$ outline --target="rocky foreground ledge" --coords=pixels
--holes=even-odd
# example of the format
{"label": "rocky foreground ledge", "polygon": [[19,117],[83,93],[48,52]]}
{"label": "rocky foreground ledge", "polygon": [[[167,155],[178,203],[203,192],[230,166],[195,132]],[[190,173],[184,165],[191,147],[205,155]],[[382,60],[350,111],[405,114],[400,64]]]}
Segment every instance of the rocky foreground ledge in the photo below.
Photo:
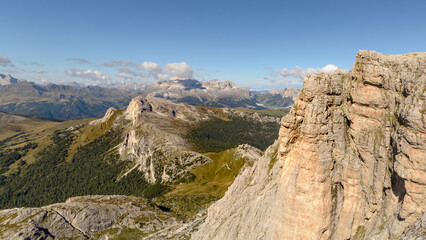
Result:
{"label": "rocky foreground ledge", "polygon": [[307,76],[304,80],[304,87],[290,113],[282,119],[279,141],[279,159],[274,158],[274,146],[251,168],[247,168],[237,178],[224,197],[209,208],[207,220],[194,235],[192,239],[396,239],[425,239],[426,185],[426,107],[425,102],[426,80],[426,53],[413,53],[402,55],[386,55],[371,51],[359,51],[351,71],[338,70],[332,74],[318,74]]}
{"label": "rocky foreground ledge", "polygon": [[39,208],[19,208],[4,210],[0,210],[0,239],[11,239],[15,240],[24,239],[142,239],[184,239],[189,237],[194,229],[205,217],[201,214],[195,218],[192,222],[184,223],[172,213],[165,208],[149,203],[146,199],[134,197],[113,195],[107,196],[92,196],[74,197],[69,199],[64,203],[59,203]]}

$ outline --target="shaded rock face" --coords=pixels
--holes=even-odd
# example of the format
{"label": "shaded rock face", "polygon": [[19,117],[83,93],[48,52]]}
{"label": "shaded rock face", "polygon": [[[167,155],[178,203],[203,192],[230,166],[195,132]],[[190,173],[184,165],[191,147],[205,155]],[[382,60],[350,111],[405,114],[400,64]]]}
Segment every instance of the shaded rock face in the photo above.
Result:
{"label": "shaded rock face", "polygon": [[351,71],[338,70],[332,74],[318,74],[307,76],[304,80],[304,87],[290,113],[282,119],[279,141],[279,160],[275,162],[273,155],[268,154],[255,164],[251,170],[247,169],[237,178],[224,197],[209,208],[209,216],[198,232],[193,235],[193,239],[239,239],[384,239],[397,238],[410,226],[420,219],[426,208],[426,122],[425,117],[426,53],[417,53],[394,56],[368,51],[360,51]]}
{"label": "shaded rock face", "polygon": [[426,234],[426,212],[425,212],[422,217],[418,219],[415,223],[411,225],[405,230],[400,239],[401,240],[421,240],[425,238]]}

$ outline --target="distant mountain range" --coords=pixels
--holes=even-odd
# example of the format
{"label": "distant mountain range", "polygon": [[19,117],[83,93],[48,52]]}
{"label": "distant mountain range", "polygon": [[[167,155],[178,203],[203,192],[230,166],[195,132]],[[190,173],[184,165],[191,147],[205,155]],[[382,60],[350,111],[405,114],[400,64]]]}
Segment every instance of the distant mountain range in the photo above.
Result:
{"label": "distant mountain range", "polygon": [[299,90],[296,89],[272,90],[266,93],[252,92],[248,88],[236,86],[236,84],[230,81],[220,81],[216,80],[202,81],[187,79],[174,78],[172,79],[158,82],[143,92],[145,95],[158,97],[168,99],[173,101],[202,106],[225,107],[238,107],[254,109],[275,108],[284,108],[292,105],[298,94]]}
{"label": "distant mountain range", "polygon": [[11,113],[18,113],[34,115],[45,118],[66,120],[98,117],[102,116],[109,107],[124,108],[130,101],[135,96],[140,94],[140,92],[128,90],[112,89],[94,86],[88,86],[84,87],[52,84],[41,85],[23,80],[18,80],[9,75],[0,75],[0,111]]}
{"label": "distant mountain range", "polygon": [[173,78],[169,80],[146,84],[136,84],[132,88],[122,85],[88,86],[48,84],[44,85],[17,79],[9,75],[0,74],[0,111],[34,115],[44,118],[66,120],[101,117],[109,107],[120,109],[125,108],[132,98],[139,95],[163,98],[178,103],[183,103],[198,106],[242,108],[256,109],[283,108],[291,106],[300,91],[296,89],[272,90],[266,93],[252,92],[247,88],[240,87],[229,81],[220,81],[216,80],[202,81],[187,79]]}

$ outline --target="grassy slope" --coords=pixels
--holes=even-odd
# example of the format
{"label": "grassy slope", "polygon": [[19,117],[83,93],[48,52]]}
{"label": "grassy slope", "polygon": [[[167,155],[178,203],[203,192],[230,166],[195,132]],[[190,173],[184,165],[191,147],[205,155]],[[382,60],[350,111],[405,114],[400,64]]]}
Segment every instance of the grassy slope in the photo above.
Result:
{"label": "grassy slope", "polygon": [[189,171],[196,177],[193,181],[172,186],[172,190],[161,197],[155,198],[153,200],[156,204],[168,207],[174,212],[184,219],[190,219],[200,211],[208,208],[209,205],[223,197],[228,188],[233,182],[241,170],[247,162],[247,159],[235,159],[234,155],[236,150],[235,148],[217,153],[206,153],[205,155],[209,157],[213,160],[212,162],[204,165],[196,167]]}
{"label": "grassy slope", "polygon": [[32,163],[36,160],[35,156],[42,150],[52,142],[51,137],[53,133],[57,130],[62,129],[66,129],[71,126],[87,123],[91,119],[69,121],[63,122],[56,122],[36,119],[32,119],[15,125],[19,126],[23,130],[17,133],[16,133],[9,137],[1,139],[4,141],[0,141],[0,151],[11,150],[22,147],[29,143],[33,143],[37,144],[37,148],[31,149],[18,161],[11,165],[5,175],[8,175],[16,171],[20,165],[24,162],[28,164]]}
{"label": "grassy slope", "polygon": [[193,182],[177,185],[175,189],[169,194],[174,195],[184,195],[198,193],[202,193],[211,194],[219,196],[223,196],[227,189],[232,183],[246,162],[246,159],[234,159],[235,148],[217,153],[206,153],[205,155],[213,160],[211,163],[196,167],[189,171],[196,176]]}

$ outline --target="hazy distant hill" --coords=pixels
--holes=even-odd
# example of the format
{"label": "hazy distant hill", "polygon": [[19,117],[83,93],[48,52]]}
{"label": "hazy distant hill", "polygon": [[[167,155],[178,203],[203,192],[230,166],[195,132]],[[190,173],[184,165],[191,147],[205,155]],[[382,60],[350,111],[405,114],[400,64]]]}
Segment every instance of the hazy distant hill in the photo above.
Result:
{"label": "hazy distant hill", "polygon": [[300,90],[293,88],[286,88],[281,90],[275,89],[269,90],[269,91],[265,93],[261,93],[253,92],[252,94],[258,103],[259,105],[260,103],[262,107],[269,108],[282,108],[291,107],[294,103],[298,95]]}

